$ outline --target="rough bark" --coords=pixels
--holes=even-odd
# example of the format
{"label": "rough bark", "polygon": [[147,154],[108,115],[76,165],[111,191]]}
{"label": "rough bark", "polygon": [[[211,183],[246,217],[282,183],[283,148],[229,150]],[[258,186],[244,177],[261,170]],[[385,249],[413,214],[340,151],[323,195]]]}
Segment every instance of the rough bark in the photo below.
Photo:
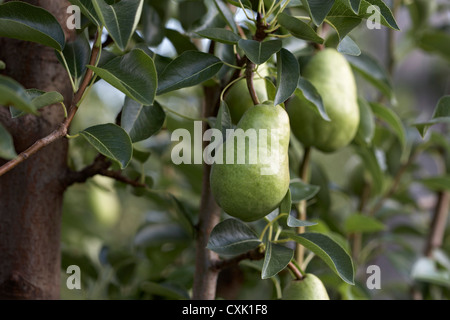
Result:
{"label": "rough bark", "polygon": [[[60,231],[63,195],[65,188],[63,181],[67,168],[67,141],[62,139],[42,150],[0,178],[0,299],[58,299],[60,284]],[[58,62],[54,50],[34,43],[0,38],[0,59],[6,63],[6,68],[3,73],[19,82],[26,88],[35,88],[46,91],[58,91],[64,96],[66,105],[70,105],[72,97],[71,85],[64,69]],[[42,109],[40,118],[28,115],[12,120],[6,107],[0,106],[0,121],[13,136],[16,151],[20,152],[31,146],[35,141],[49,134],[65,119],[61,105],[54,105]],[[29,0],[25,2],[43,7],[53,14],[65,29],[68,16],[66,12],[69,2],[58,0]],[[74,33],[65,30],[68,42],[73,38]],[[4,163],[0,158],[0,166]]]}

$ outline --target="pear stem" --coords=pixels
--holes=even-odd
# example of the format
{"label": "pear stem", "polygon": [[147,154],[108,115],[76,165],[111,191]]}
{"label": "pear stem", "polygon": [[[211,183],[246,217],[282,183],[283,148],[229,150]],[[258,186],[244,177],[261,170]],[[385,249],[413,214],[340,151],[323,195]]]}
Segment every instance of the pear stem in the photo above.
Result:
{"label": "pear stem", "polygon": [[304,276],[296,265],[291,261],[290,263],[289,261],[288,267],[293,273],[296,279],[299,280],[303,280]]}
{"label": "pear stem", "polygon": [[[311,156],[312,148],[308,146],[309,147],[305,147],[304,152],[303,159],[300,165],[299,174],[301,179],[304,183],[308,183],[308,177],[310,160]],[[298,209],[298,218],[301,220],[306,220],[307,216],[307,204],[305,200],[299,202],[297,209]],[[301,266],[303,265],[304,255],[304,247],[298,243],[296,246],[296,260],[298,265]],[[305,227],[298,227],[296,231],[300,234],[305,232]]]}
{"label": "pear stem", "polygon": [[260,102],[257,95],[255,90],[254,85],[253,77],[254,73],[253,71],[255,67],[255,65],[253,62],[249,61],[247,64],[245,75],[246,76],[247,86],[254,105],[256,105],[260,104]]}

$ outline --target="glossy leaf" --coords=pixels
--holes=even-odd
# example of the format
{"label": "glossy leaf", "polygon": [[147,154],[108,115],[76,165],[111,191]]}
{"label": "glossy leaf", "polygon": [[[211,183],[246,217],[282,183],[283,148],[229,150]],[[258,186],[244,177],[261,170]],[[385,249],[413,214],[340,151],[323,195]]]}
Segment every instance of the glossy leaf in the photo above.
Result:
{"label": "glossy leaf", "polygon": [[[67,63],[68,70],[71,76],[74,80],[77,89],[82,77],[85,72],[87,64],[89,63],[91,50],[89,43],[86,37],[82,34],[78,35],[75,41],[67,43],[62,53]],[[57,51],[57,56],[61,64],[64,66],[64,63],[62,59],[61,54]]]}
{"label": "glossy leaf", "polygon": [[256,234],[245,224],[236,219],[228,219],[221,222],[215,226],[211,233],[207,248],[219,254],[228,255],[236,255],[244,253],[257,248],[261,243]]}
{"label": "glossy leaf", "polygon": [[361,55],[361,51],[358,45],[348,36],[347,36],[342,39],[342,40],[337,47],[337,49],[340,53],[348,55],[357,56]]}
{"label": "glossy leaf", "polygon": [[183,88],[193,86],[201,83],[211,78],[220,70],[223,65],[220,59],[210,54],[197,51],[186,51],[170,63],[159,77],[158,95]]}
{"label": "glossy leaf", "polygon": [[228,44],[237,44],[240,39],[241,39],[238,35],[231,31],[226,29],[220,28],[208,28],[196,32],[199,36],[216,41],[217,42]]}
{"label": "glossy leaf", "polygon": [[213,0],[216,7],[219,12],[220,15],[228,26],[234,33],[238,33],[238,29],[236,24],[235,22],[234,15],[223,1],[219,0]]}
{"label": "glossy leaf", "polygon": [[14,1],[0,4],[0,37],[5,37],[40,43],[40,44],[51,47],[59,51],[63,50],[65,43],[65,35],[57,19],[50,13],[44,9],[21,1]]}
{"label": "glossy leaf", "polygon": [[109,6],[104,0],[92,0],[92,3],[99,18],[102,23],[107,29],[109,34],[119,48],[123,51],[125,50],[132,35],[136,28],[141,16],[143,5],[143,0],[123,0]]}
{"label": "glossy leaf", "polygon": [[433,113],[432,119],[426,122],[413,124],[418,130],[422,137],[424,137],[429,127],[441,123],[450,123],[450,96],[443,96],[439,101]]}
{"label": "glossy leaf", "polygon": [[126,132],[120,127],[112,123],[108,124],[97,125],[86,129],[79,133],[83,137],[99,152],[108,158],[118,163],[122,169],[126,168],[131,160],[133,151],[132,143],[130,138]]}
{"label": "glossy leaf", "polygon": [[380,92],[392,100],[394,99],[394,94],[390,78],[384,69],[377,60],[367,54],[363,52],[358,56],[353,56],[347,55],[345,56],[351,65],[353,69],[359,73],[367,80],[373,85],[380,90]]}
{"label": "glossy leaf", "polygon": [[[41,90],[33,89],[27,89],[26,91],[31,100],[31,102],[35,110],[38,110],[43,107],[58,103],[62,103],[64,101],[64,97],[58,92],[52,91],[54,92],[46,92]],[[22,116],[26,114],[26,112],[19,110],[14,107],[10,107],[10,111],[12,118],[16,118]]]}
{"label": "glossy leaf", "polygon": [[159,132],[163,125],[166,117],[165,112],[156,100],[152,105],[146,106],[126,96],[121,118],[121,126],[129,135],[133,143],[147,139],[156,133]]}
{"label": "glossy leaf", "polygon": [[291,194],[290,190],[289,188],[285,196],[279,206],[279,213],[282,214],[290,214],[292,205]]}
{"label": "glossy leaf", "polygon": [[406,145],[406,132],[403,124],[400,118],[395,112],[388,108],[380,104],[376,103],[369,103],[375,116],[387,123],[390,126],[397,136],[403,147],[403,149]]}
{"label": "glossy leaf", "polygon": [[369,103],[362,98],[358,98],[358,102],[360,113],[360,122],[356,136],[356,140],[370,146],[375,133],[375,118]]}
{"label": "glossy leaf", "polygon": [[294,256],[294,251],[287,247],[277,244],[271,242],[267,242],[266,247],[264,261],[262,269],[261,278],[266,279],[273,277],[281,271],[285,269]]}
{"label": "glossy leaf", "polygon": [[385,228],[384,224],[372,217],[368,216],[358,213],[351,215],[345,220],[344,229],[347,234],[354,233],[371,233],[376,232],[383,231]]}
{"label": "glossy leaf", "polygon": [[282,41],[278,40],[272,40],[261,42],[254,40],[250,40],[242,39],[238,41],[238,45],[245,53],[248,59],[257,65],[262,64],[271,58],[272,55],[276,53],[282,49]]}
{"label": "glossy leaf", "polygon": [[323,22],[325,18],[328,14],[333,6],[335,2],[335,0],[302,0],[303,4],[310,14],[315,25],[318,26]]}
{"label": "glossy leaf", "polygon": [[320,258],[343,280],[347,283],[354,284],[354,272],[352,260],[346,251],[342,247],[329,237],[324,234],[318,233],[302,233],[304,234],[290,235],[290,238],[316,254]]}
{"label": "glossy leaf", "polygon": [[38,114],[29,96],[26,91],[22,86],[22,85],[11,78],[4,76],[0,75],[0,105],[7,106],[13,106],[17,109],[26,113]]}
{"label": "glossy leaf", "polygon": [[427,52],[440,55],[441,56],[448,61],[450,61],[450,46],[448,45],[450,42],[450,36],[448,32],[437,30],[429,30],[431,31],[426,31],[421,34],[420,35],[417,40],[419,47]]}
{"label": "glossy leaf", "polygon": [[354,13],[358,14],[359,12],[360,7],[361,3],[361,0],[346,0],[346,4],[352,9]]}
{"label": "glossy leaf", "polygon": [[225,142],[226,138],[226,131],[233,128],[233,125],[229,108],[225,101],[221,101],[221,102],[217,116],[215,123],[213,127],[214,128],[220,130],[222,133],[223,142]]}
{"label": "glossy leaf", "polygon": [[317,111],[320,116],[327,121],[331,121],[325,109],[322,98],[321,98],[320,94],[311,82],[305,78],[300,77],[297,84],[297,88],[295,91],[295,95],[299,98],[303,100],[312,108]]}
{"label": "glossy leaf", "polygon": [[10,160],[15,158],[17,155],[16,151],[15,151],[13,139],[9,132],[0,124],[0,159]]}
{"label": "glossy leaf", "polygon": [[306,184],[302,181],[299,179],[295,179],[290,182],[289,190],[290,188],[291,198],[293,203],[297,203],[303,200],[308,200],[315,196],[319,191],[321,187]]}
{"label": "glossy leaf", "polygon": [[125,55],[114,58],[101,67],[87,66],[91,69],[99,76],[113,86],[124,93],[131,98],[145,105],[152,105],[154,100],[157,86],[157,76],[155,66],[153,61],[142,49],[134,49]]}
{"label": "glossy leaf", "polygon": [[92,0],[69,0],[73,5],[77,5],[80,9],[83,14],[84,15],[96,25],[101,27],[101,22],[99,17],[96,12]]}
{"label": "glossy leaf", "polygon": [[292,53],[286,49],[282,48],[277,54],[277,89],[275,98],[274,105],[279,105],[277,104],[283,103],[295,92],[300,75],[300,69],[298,61]]}
{"label": "glossy leaf", "polygon": [[425,185],[425,186],[431,190],[436,191],[441,191],[450,190],[450,175],[444,175],[440,176],[432,177],[421,179],[421,181],[420,182]]}
{"label": "glossy leaf", "polygon": [[297,18],[296,18],[284,13],[280,13],[278,16],[278,21],[281,26],[288,30],[290,34],[295,37],[303,40],[310,41],[321,44],[325,41],[322,39],[310,25]]}

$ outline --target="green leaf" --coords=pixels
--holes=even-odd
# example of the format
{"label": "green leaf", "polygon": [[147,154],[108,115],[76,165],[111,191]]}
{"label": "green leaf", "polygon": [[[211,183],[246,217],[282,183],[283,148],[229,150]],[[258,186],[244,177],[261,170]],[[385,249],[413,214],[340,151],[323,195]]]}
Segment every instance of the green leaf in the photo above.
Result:
{"label": "green leaf", "polygon": [[226,23],[234,33],[238,33],[238,29],[233,14],[227,6],[227,5],[220,0],[214,0],[214,3],[220,15]]}
{"label": "green leaf", "polygon": [[0,70],[4,70],[6,68],[6,64],[1,60],[0,61]]}
{"label": "green leaf", "polygon": [[280,271],[284,270],[289,263],[292,259],[294,255],[294,251],[291,249],[281,245],[270,242],[266,242],[266,247],[264,261],[261,276],[262,279],[267,279],[272,277],[279,273]]}
{"label": "green leaf", "polygon": [[131,98],[145,105],[152,105],[155,97],[157,85],[157,76],[155,66],[153,61],[142,49],[135,49],[126,54],[126,55],[114,58],[101,67],[95,67],[88,64],[88,68],[92,69],[96,74],[113,86],[124,93]]}
{"label": "green leaf", "polygon": [[287,225],[290,227],[296,228],[299,227],[309,227],[317,225],[317,223],[298,219],[291,215],[289,215],[287,221]]}
{"label": "green leaf", "polygon": [[83,14],[84,15],[96,25],[101,27],[101,22],[99,17],[97,14],[93,5],[93,1],[91,0],[69,0],[73,5],[77,5],[80,9]]}
{"label": "green leaf", "polygon": [[433,113],[432,119],[427,122],[413,124],[418,130],[422,137],[424,137],[426,133],[430,126],[441,123],[450,123],[450,96],[443,96],[439,101]]}
{"label": "green leaf", "polygon": [[[46,106],[58,103],[62,103],[64,101],[64,97],[58,92],[52,91],[54,92],[46,92],[41,90],[35,89],[27,89],[26,91],[29,96],[32,100],[31,102],[35,110],[38,110]],[[10,111],[12,118],[16,118],[25,115],[26,113],[13,107],[10,107]]]}
{"label": "green leaf", "polygon": [[221,222],[215,226],[211,233],[207,248],[219,254],[228,255],[236,255],[244,253],[257,248],[261,243],[256,234],[245,224],[235,219],[228,219]]}
{"label": "green leaf", "polygon": [[171,42],[175,49],[178,55],[179,55],[186,51],[192,50],[196,51],[198,50],[196,46],[192,43],[190,38],[176,30],[170,29],[165,29],[165,34],[168,40]]}
{"label": "green leaf", "polygon": [[[400,29],[390,8],[381,0],[362,0],[359,13],[361,15],[366,19],[375,14],[381,14],[381,24],[395,30],[400,31]],[[370,10],[371,7],[375,12]]]}
{"label": "green leaf", "polygon": [[241,39],[238,35],[231,31],[226,29],[220,28],[208,28],[196,32],[199,36],[216,41],[217,42],[234,45],[238,43]]}
{"label": "green leaf", "polygon": [[51,47],[62,52],[65,44],[65,35],[57,19],[50,13],[44,9],[21,1],[14,1],[0,4],[0,37],[5,37],[18,39],[26,41],[36,42],[43,45]]}
{"label": "green leaf", "polygon": [[364,166],[368,171],[370,173],[372,190],[378,195],[383,189],[384,181],[384,174],[382,170],[375,154],[375,150],[371,147],[370,148],[366,147],[358,148],[357,147],[356,151],[362,159]]}
{"label": "green leaf", "polygon": [[342,39],[342,40],[337,47],[337,49],[340,53],[348,55],[357,56],[361,55],[361,51],[357,44],[348,36],[347,36]]}
{"label": "green leaf", "polygon": [[302,233],[304,234],[290,235],[290,238],[316,254],[320,258],[343,280],[347,283],[354,284],[354,272],[352,260],[346,251],[342,247],[329,237],[323,234],[317,233]]}
{"label": "green leaf", "polygon": [[354,13],[358,14],[359,12],[360,7],[361,3],[361,0],[345,0],[346,4],[352,9]]}
{"label": "green leaf", "polygon": [[26,113],[29,113],[37,115],[38,114],[29,96],[26,91],[22,86],[22,85],[11,78],[4,76],[0,75],[0,105],[7,106],[13,106],[17,109]]}
{"label": "green leaf", "polygon": [[279,206],[279,213],[282,214],[290,214],[292,205],[291,194],[290,190],[289,188],[285,196],[281,202]]}
{"label": "green leaf", "polygon": [[184,30],[189,31],[198,26],[204,16],[207,12],[207,8],[203,0],[182,0],[178,5],[178,9],[181,13],[178,18]]}
{"label": "green leaf", "polygon": [[300,77],[300,69],[298,61],[292,53],[286,49],[282,48],[277,54],[277,89],[275,98],[274,105],[277,105],[285,102],[295,91],[297,87],[298,81]]}
{"label": "green leaf", "polygon": [[220,105],[216,120],[214,126],[212,127],[219,130],[222,132],[223,142],[225,142],[226,138],[226,133],[227,129],[232,129],[233,125],[230,112],[228,106],[224,100],[222,100],[220,104]]}
{"label": "green leaf", "polygon": [[156,133],[160,131],[164,123],[166,116],[164,111],[157,101],[154,101],[153,105],[146,106],[126,96],[121,118],[121,126],[129,135],[133,143],[147,139]]}
{"label": "green leaf", "polygon": [[295,94],[298,98],[302,100],[320,115],[323,119],[327,121],[331,121],[325,109],[322,98],[320,94],[312,83],[308,80],[306,78],[300,77],[297,85],[297,89],[295,90]]}
{"label": "green leaf", "polygon": [[291,197],[293,203],[297,203],[303,200],[308,200],[315,196],[319,191],[321,187],[306,184],[302,181],[299,179],[292,179],[289,186]]}
{"label": "green leaf", "polygon": [[318,26],[323,22],[325,18],[328,14],[333,6],[335,2],[335,0],[302,0],[302,2],[305,7],[308,11],[315,25]]}
{"label": "green leaf", "polygon": [[370,103],[371,108],[376,117],[386,122],[390,126],[397,136],[403,148],[407,147],[406,146],[406,132],[402,122],[398,115],[390,109],[380,104],[376,103]]}
{"label": "green leaf", "polygon": [[363,98],[358,98],[358,102],[360,113],[360,121],[358,129],[356,136],[356,140],[361,142],[367,145],[371,145],[375,132],[375,118],[369,103]]}
{"label": "green leaf", "polygon": [[278,16],[278,21],[281,26],[288,30],[291,35],[295,37],[303,40],[310,41],[321,44],[325,41],[323,40],[309,24],[306,23],[301,20],[284,13],[280,13]]}
{"label": "green leaf", "polygon": [[428,188],[431,190],[436,191],[441,191],[450,190],[450,175],[442,175],[444,176],[439,176],[421,179],[422,184],[423,184]]}
{"label": "green leaf", "polygon": [[17,155],[16,151],[15,151],[13,139],[9,132],[0,124],[0,158],[2,159],[9,160],[13,159],[18,156]]}
{"label": "green leaf", "polygon": [[175,207],[176,219],[176,220],[188,233],[191,237],[192,238],[194,238],[195,234],[195,227],[191,217],[191,215],[189,211],[184,204],[173,195],[169,193],[169,197],[172,201]]}
{"label": "green leaf", "polygon": [[111,123],[107,124],[97,125],[86,129],[80,132],[80,135],[86,139],[96,150],[108,158],[118,163],[122,169],[126,168],[131,160],[133,151],[132,143],[130,138],[126,132],[120,127]]}
{"label": "green leaf", "polygon": [[[77,89],[82,77],[86,70],[86,65],[89,63],[91,51],[90,46],[88,40],[83,33],[77,36],[76,41],[67,43],[62,53],[67,63],[68,70],[74,81]],[[65,66],[60,52],[57,52],[58,59],[63,66]]]}
{"label": "green leaf", "polygon": [[363,52],[358,56],[353,56],[347,55],[345,56],[353,68],[382,93],[387,97],[392,100],[394,100],[394,94],[390,78],[383,67],[381,66],[379,62],[367,54]]}
{"label": "green leaf", "polygon": [[215,56],[210,54],[197,51],[186,51],[170,63],[159,77],[158,95],[183,88],[197,85],[213,77],[221,68],[224,64]]}
{"label": "green leaf", "polygon": [[385,228],[384,224],[372,217],[367,216],[359,213],[355,213],[346,218],[344,226],[345,231],[347,234],[356,233],[372,233],[376,232],[383,231]]}
{"label": "green leaf", "polygon": [[143,0],[123,0],[112,5],[108,5],[104,0],[93,0],[92,3],[99,18],[108,31],[109,34],[119,48],[123,52],[126,48],[130,39],[136,28],[141,16],[143,5]]}
{"label": "green leaf", "polygon": [[282,49],[282,40],[270,40],[261,42],[254,40],[250,40],[242,39],[238,41],[238,45],[245,53],[248,59],[257,65],[262,64],[271,58],[272,55],[276,53]]}

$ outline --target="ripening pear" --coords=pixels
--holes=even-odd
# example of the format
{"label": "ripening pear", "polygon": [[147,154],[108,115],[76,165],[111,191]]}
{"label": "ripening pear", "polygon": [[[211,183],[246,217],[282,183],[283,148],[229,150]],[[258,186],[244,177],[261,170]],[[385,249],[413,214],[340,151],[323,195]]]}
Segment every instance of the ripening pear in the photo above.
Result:
{"label": "ripening pear", "polygon": [[357,100],[357,89],[353,73],[349,64],[342,54],[332,48],[327,48],[317,53],[309,62],[305,68],[303,76],[315,86],[322,98],[325,109],[331,121],[326,121],[307,103],[295,95],[289,102],[287,108],[291,123],[292,130],[294,135],[305,147],[314,147],[324,152],[332,152],[346,146],[352,141],[356,134],[359,126],[360,117],[359,108]]}
{"label": "ripening pear", "polygon": [[[234,124],[237,124],[245,112],[247,110],[254,105],[253,101],[250,95],[249,90],[247,86],[247,82],[245,78],[243,78],[232,85],[225,96],[225,102],[226,102],[230,112],[231,118]],[[258,74],[262,77],[256,76],[255,77],[253,82],[253,86],[258,97],[259,101],[266,101],[268,98],[266,86],[266,81],[263,77],[268,76],[268,68],[267,64],[262,64],[258,69]]]}
{"label": "ripening pear", "polygon": [[287,284],[283,291],[282,296],[283,300],[330,300],[326,289],[323,283],[318,277],[313,274],[307,273],[302,280],[293,280]]}
{"label": "ripening pear", "polygon": [[288,156],[288,151],[290,132],[288,115],[281,106],[274,106],[272,102],[267,102],[252,107],[247,110],[237,125],[236,129],[232,135],[228,136],[224,144],[217,148],[216,153],[223,154],[223,164],[216,162],[212,164],[210,180],[212,192],[218,205],[228,214],[247,222],[255,221],[269,214],[280,204],[287,192],[290,183]]}

